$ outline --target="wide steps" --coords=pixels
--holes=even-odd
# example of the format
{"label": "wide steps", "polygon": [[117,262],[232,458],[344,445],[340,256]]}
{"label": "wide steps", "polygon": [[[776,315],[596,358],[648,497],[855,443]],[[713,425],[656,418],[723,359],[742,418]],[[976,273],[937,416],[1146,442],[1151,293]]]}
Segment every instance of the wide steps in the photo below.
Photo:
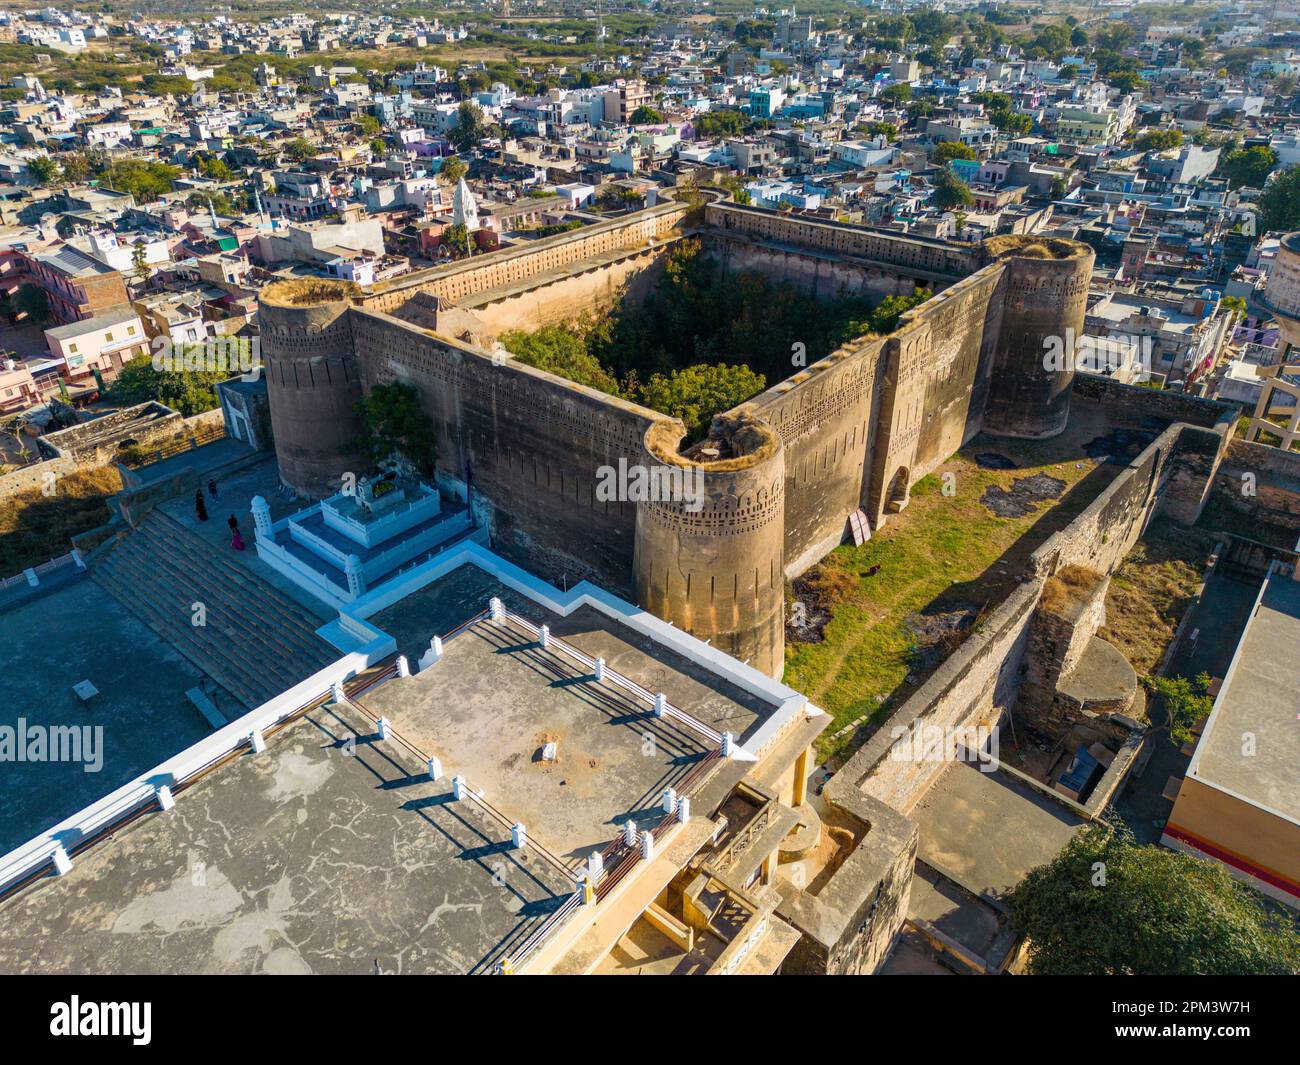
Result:
{"label": "wide steps", "polygon": [[[265,702],[325,666],[337,656],[333,648],[314,633],[319,623],[300,606],[266,585],[238,565],[220,557],[213,545],[160,512],[153,513],[92,568],[92,577],[173,646],[250,708]],[[206,614],[203,625],[192,624],[194,603],[202,603]]]}

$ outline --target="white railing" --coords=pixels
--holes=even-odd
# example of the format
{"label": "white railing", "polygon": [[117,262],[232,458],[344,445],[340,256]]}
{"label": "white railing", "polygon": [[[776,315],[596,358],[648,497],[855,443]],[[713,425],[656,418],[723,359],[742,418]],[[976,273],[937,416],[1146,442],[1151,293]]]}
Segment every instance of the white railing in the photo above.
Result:
{"label": "white railing", "polygon": [[442,500],[436,490],[423,490],[416,498],[407,500],[369,521],[356,519],[335,509],[337,504],[345,500],[355,500],[355,496],[340,493],[323,501],[320,509],[325,524],[368,548],[440,513]]}
{"label": "white railing", "polygon": [[[230,755],[250,745],[253,733],[262,734],[293,717],[330,699],[333,683],[342,683],[369,667],[382,654],[391,653],[391,640],[347,655],[141,775],[0,858],[0,898],[27,878],[53,863],[58,852],[68,855],[132,813],[148,811],[156,805],[159,786],[165,785],[175,790]],[[363,685],[367,689],[386,677],[380,676]],[[354,691],[363,687],[354,683]]]}
{"label": "white railing", "polygon": [[[670,703],[664,702],[664,716],[673,719],[699,734],[716,746],[722,743],[722,734]],[[648,704],[653,711],[657,701],[656,695],[630,679],[605,666],[602,672],[602,679],[630,693],[638,700]],[[547,647],[560,650],[586,668],[595,669],[596,660],[564,640],[548,634]],[[540,639],[540,629],[524,618],[506,609],[502,616],[535,638]]]}
{"label": "white railing", "polygon": [[[76,551],[71,551],[66,554],[49,560],[30,569],[37,578],[41,576],[71,564],[81,565]],[[33,584],[27,572],[29,571],[25,570],[5,578],[0,578],[0,591],[19,584]]]}

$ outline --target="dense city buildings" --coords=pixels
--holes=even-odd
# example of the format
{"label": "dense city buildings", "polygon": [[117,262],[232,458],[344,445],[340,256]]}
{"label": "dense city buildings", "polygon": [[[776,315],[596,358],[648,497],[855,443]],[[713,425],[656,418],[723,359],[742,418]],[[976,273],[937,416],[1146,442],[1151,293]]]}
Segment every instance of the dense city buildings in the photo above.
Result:
{"label": "dense city buildings", "polygon": [[515,1],[412,14],[345,3],[339,11],[0,11],[0,645],[0,973],[770,975],[1300,972],[1299,677],[1289,656],[1300,619],[1300,20],[1255,0],[1203,5],[824,3],[811,10]]}

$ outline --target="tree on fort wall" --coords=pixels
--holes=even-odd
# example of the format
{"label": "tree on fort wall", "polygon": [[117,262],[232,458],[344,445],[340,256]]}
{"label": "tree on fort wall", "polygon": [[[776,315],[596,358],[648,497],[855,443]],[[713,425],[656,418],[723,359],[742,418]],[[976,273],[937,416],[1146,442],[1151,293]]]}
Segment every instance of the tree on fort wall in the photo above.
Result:
{"label": "tree on fort wall", "polygon": [[377,386],[353,405],[360,422],[357,443],[359,452],[376,467],[387,458],[401,455],[427,477],[433,476],[436,464],[436,444],[433,424],[421,407],[419,393],[414,387],[398,382]]}

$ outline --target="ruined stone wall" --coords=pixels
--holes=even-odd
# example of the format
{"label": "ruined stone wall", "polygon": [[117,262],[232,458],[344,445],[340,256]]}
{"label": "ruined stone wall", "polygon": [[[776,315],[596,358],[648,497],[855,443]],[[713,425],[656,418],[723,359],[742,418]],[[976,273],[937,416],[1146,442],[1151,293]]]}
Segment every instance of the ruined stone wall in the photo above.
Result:
{"label": "ruined stone wall", "polygon": [[[1293,544],[1300,526],[1300,453],[1234,439],[1229,444],[1222,462],[1216,469],[1212,492],[1227,508],[1251,519],[1265,523],[1284,535],[1273,538],[1282,539],[1288,529]],[[1257,539],[1267,539],[1262,534]]]}
{"label": "ruined stone wall", "polygon": [[982,253],[977,246],[963,246],[947,241],[855,225],[798,217],[732,203],[712,203],[705,207],[705,221],[721,238],[742,237],[751,241],[802,248],[848,262],[869,262],[893,266],[896,274],[918,278],[930,277],[949,283],[968,275],[982,266]]}
{"label": "ruined stone wall", "polygon": [[642,460],[644,433],[659,415],[507,359],[495,360],[487,353],[373,311],[355,310],[352,328],[367,387],[399,380],[416,387],[435,426],[438,472],[457,483],[468,483],[477,518],[489,526],[495,549],[559,584],[589,578],[622,595],[630,593],[636,520],[635,503],[597,500],[598,467]]}
{"label": "ruined stone wall", "polygon": [[619,254],[589,265],[583,264],[557,277],[548,275],[501,290],[491,290],[462,300],[459,305],[483,323],[484,331],[493,337],[510,330],[534,331],[548,326],[572,323],[619,308],[630,309],[639,306],[662,274],[662,263],[675,241],[667,240],[652,247]]}

